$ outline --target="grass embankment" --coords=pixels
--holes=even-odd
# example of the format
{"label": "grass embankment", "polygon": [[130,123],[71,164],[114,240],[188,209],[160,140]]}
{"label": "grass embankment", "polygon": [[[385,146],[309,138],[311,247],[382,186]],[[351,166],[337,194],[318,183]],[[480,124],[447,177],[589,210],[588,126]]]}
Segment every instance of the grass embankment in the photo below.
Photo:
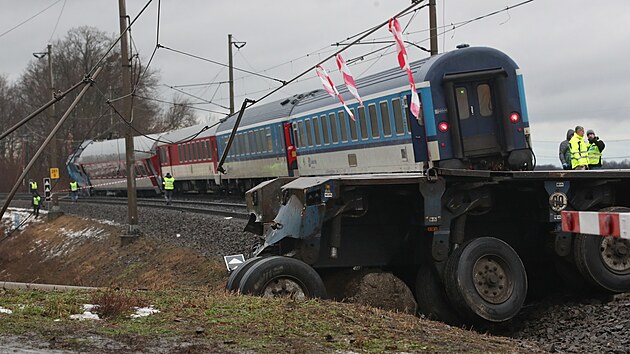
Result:
{"label": "grass embankment", "polygon": [[[528,351],[509,339],[481,335],[477,333],[453,328],[437,322],[426,321],[409,315],[389,312],[369,307],[318,300],[300,301],[240,296],[209,290],[167,290],[143,292],[117,291],[50,293],[34,291],[8,291],[0,293],[0,306],[12,310],[12,314],[0,313],[0,333],[36,337],[45,342],[55,341],[54,348],[86,351],[103,349],[103,340],[121,342],[125,349],[138,351],[149,350],[158,340],[162,343],[195,343],[184,351],[215,352],[253,352],[270,353],[289,352],[304,353],[327,352],[502,352]],[[101,305],[96,311],[103,319],[81,321],[68,319],[70,315],[83,312],[82,304]],[[152,305],[161,312],[145,317],[133,319],[129,317],[133,306],[141,307]]]}

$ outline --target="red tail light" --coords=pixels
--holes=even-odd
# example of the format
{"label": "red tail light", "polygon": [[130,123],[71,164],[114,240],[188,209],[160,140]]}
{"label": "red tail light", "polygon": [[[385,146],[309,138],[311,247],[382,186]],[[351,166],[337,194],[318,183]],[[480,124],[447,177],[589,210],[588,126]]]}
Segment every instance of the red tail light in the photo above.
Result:
{"label": "red tail light", "polygon": [[510,115],[510,121],[513,123],[518,123],[520,121],[520,117],[518,113],[514,112]]}
{"label": "red tail light", "polygon": [[439,130],[442,132],[447,132],[449,128],[449,127],[448,123],[444,122],[440,122],[438,126]]}

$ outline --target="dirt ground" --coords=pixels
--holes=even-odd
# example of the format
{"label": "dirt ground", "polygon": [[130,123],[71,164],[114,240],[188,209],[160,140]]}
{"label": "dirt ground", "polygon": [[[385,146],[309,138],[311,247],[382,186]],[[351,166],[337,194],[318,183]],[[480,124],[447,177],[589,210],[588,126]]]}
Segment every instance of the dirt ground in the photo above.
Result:
{"label": "dirt ground", "polygon": [[166,288],[207,287],[223,286],[228,273],[220,259],[210,260],[188,249],[160,244],[149,238],[143,238],[125,247],[120,247],[121,226],[101,222],[69,215],[64,215],[50,222],[32,223],[22,231],[15,232],[0,242],[0,281],[8,281],[103,287],[158,290]]}

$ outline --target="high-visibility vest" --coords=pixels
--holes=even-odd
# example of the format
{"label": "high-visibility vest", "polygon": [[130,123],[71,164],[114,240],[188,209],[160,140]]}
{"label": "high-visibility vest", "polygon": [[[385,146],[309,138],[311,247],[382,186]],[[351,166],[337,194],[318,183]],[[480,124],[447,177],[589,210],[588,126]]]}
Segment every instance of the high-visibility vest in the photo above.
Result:
{"label": "high-visibility vest", "polygon": [[41,198],[40,196],[34,196],[33,199],[33,205],[35,206],[39,206],[39,205]]}
{"label": "high-visibility vest", "polygon": [[165,190],[174,190],[174,183],[175,179],[172,177],[165,177],[163,181]]}
{"label": "high-visibility vest", "polygon": [[602,154],[598,146],[594,143],[588,145],[588,150],[587,154],[589,163],[589,165],[600,165],[601,163],[601,158]]}
{"label": "high-visibility vest", "polygon": [[31,183],[30,181],[30,187],[32,190],[36,190],[38,187],[37,182],[32,181]]}
{"label": "high-visibility vest", "polygon": [[78,183],[76,182],[70,182],[70,187],[72,192],[76,192],[78,189]]}
{"label": "high-visibility vest", "polygon": [[580,137],[577,133],[570,140],[571,163],[572,169],[574,169],[579,166],[588,166],[588,147],[584,141],[583,137]]}

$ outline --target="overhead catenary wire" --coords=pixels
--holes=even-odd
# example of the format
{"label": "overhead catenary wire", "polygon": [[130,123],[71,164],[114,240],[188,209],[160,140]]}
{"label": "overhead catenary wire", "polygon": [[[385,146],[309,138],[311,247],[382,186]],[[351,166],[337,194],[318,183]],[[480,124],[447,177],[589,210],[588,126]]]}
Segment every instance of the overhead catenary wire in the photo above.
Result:
{"label": "overhead catenary wire", "polygon": [[58,17],[55,25],[52,32],[50,37],[48,41],[50,43],[52,39],[53,38],[59,24],[61,18],[63,14],[66,4],[67,0],[64,0],[61,10]]}
{"label": "overhead catenary wire", "polygon": [[31,20],[35,18],[61,1],[62,0],[57,0],[50,5],[23,21],[11,28],[0,34],[0,38],[1,38],[9,33],[25,24]]}

